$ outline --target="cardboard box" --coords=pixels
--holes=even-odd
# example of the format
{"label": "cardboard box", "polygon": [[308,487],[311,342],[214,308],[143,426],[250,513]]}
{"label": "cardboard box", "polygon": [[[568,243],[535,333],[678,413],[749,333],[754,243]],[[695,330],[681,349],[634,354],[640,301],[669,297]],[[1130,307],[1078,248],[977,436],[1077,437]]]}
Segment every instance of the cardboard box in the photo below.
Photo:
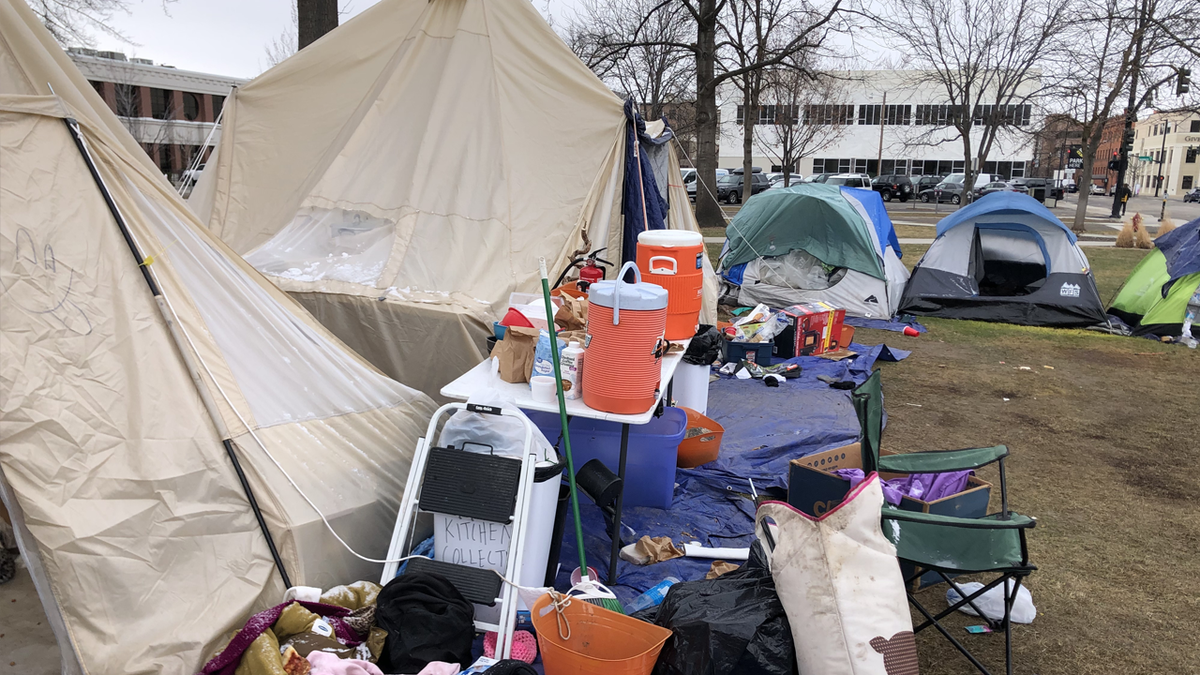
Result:
{"label": "cardboard box", "polygon": [[[840,504],[850,490],[850,481],[837,476],[831,471],[844,468],[863,468],[859,442],[790,461],[789,471],[788,503],[804,512],[814,516],[821,516]],[[975,476],[970,476],[965,491],[931,502],[904,496],[898,508],[911,511],[969,518],[978,518],[987,515],[991,484]],[[943,581],[934,571],[919,578],[919,588]],[[901,563],[902,574],[908,579],[915,571],[915,567]],[[880,473],[881,478],[885,480],[903,477],[902,474]],[[895,454],[882,449],[882,455]]]}
{"label": "cardboard box", "polygon": [[816,355],[843,347],[850,343],[843,341],[843,326],[845,310],[820,302],[792,306],[781,310],[788,320],[788,326],[775,337],[775,356],[781,359],[791,358],[795,356]]}

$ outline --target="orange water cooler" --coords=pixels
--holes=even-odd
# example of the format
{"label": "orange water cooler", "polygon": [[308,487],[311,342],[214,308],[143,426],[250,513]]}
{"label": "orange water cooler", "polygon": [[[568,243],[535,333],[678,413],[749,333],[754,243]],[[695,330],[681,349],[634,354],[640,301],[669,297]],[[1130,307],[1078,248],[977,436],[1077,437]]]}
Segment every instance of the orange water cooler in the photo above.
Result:
{"label": "orange water cooler", "polygon": [[[665,353],[666,343],[663,337],[667,320],[668,294],[662,287],[644,282],[634,262],[628,262],[613,279],[594,283],[589,288],[586,348],[582,376],[582,395],[584,403],[595,410],[620,414],[635,414],[644,412],[653,405],[659,385],[662,357]],[[626,283],[622,280],[629,269],[635,273],[636,283]]]}
{"label": "orange water cooler", "polygon": [[697,232],[682,230],[649,230],[639,233],[636,258],[638,267],[646,281],[659,285],[667,290],[669,300],[665,336],[667,340],[682,340],[692,338],[697,330],[703,291],[703,258],[705,254],[702,235]]}

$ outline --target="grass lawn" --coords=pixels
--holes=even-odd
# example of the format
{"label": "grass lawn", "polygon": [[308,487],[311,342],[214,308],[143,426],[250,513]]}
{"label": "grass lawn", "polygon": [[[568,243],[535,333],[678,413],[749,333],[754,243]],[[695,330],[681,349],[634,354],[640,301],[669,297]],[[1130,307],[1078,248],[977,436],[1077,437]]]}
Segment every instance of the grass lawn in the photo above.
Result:
{"label": "grass lawn", "polygon": [[[1015,672],[1044,675],[1200,673],[1200,652],[1194,646],[1200,630],[1200,520],[1197,513],[1200,401],[1200,352],[1138,338],[1113,337],[1095,332],[928,318],[921,320],[930,330],[916,339],[885,331],[859,330],[855,339],[866,344],[885,343],[913,351],[906,361],[881,365],[888,418],[883,445],[898,452],[1007,444],[1012,452],[1007,465],[1011,508],[1039,519],[1029,536],[1031,560],[1039,569],[1027,581],[1039,615],[1031,625],[1014,627]],[[1087,248],[1102,299],[1107,302],[1146,251]],[[918,635],[922,675],[944,675],[976,672],[934,628]],[[995,672],[1003,672],[1003,634],[968,635],[962,627],[982,622],[959,613],[945,622]],[[944,584],[924,591],[922,601],[931,608],[944,608]],[[911,268],[927,247],[905,245],[903,259]],[[981,470],[981,477],[999,486],[995,467]],[[993,494],[992,510],[999,510],[999,487]]]}

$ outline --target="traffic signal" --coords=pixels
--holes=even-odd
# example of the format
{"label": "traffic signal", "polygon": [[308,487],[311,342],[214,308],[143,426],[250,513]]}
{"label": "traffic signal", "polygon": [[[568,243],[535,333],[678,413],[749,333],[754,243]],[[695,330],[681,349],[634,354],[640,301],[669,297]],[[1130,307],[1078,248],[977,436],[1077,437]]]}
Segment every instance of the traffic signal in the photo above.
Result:
{"label": "traffic signal", "polygon": [[1127,154],[1132,152],[1134,140],[1136,134],[1134,129],[1130,128],[1126,128],[1123,133],[1122,146],[1122,151]]}
{"label": "traffic signal", "polygon": [[1111,171],[1119,171],[1120,164],[1119,159],[1118,153],[1114,152],[1112,157],[1108,163],[1108,169]]}
{"label": "traffic signal", "polygon": [[1182,67],[1177,68],[1177,84],[1175,92],[1175,96],[1180,96],[1189,92],[1190,88],[1190,76],[1191,72],[1190,68]]}

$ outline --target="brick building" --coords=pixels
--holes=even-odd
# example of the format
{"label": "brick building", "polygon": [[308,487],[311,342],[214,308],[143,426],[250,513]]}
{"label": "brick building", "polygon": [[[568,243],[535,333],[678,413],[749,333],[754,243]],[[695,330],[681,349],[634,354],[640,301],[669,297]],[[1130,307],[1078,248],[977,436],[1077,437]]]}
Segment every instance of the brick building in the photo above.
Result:
{"label": "brick building", "polygon": [[175,184],[179,184],[190,163],[199,155],[204,162],[219,139],[220,128],[215,123],[232,88],[243,84],[247,80],[182,70],[166,65],[157,65],[147,59],[127,59],[123,53],[74,48],[68,50],[69,56],[164,174]]}

